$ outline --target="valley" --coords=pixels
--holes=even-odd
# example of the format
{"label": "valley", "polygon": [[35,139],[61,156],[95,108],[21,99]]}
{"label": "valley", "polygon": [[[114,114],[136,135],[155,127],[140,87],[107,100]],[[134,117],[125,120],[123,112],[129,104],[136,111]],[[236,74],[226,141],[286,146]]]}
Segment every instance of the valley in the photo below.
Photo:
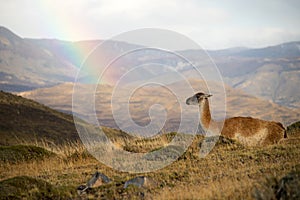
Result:
{"label": "valley", "polygon": [[[132,92],[123,88],[124,98],[116,98],[115,102],[111,104],[111,100],[113,92],[113,87],[106,85],[99,85],[95,95],[95,108],[99,123],[104,126],[115,128],[119,128],[114,120],[113,111],[118,112],[122,112],[127,106],[130,110],[131,118],[138,124],[144,125],[150,122],[149,113],[150,107],[155,104],[160,104],[167,114],[165,126],[163,130],[167,132],[177,131],[181,118],[181,112],[186,112],[186,116],[192,121],[193,116],[197,115],[199,111],[198,107],[189,107],[185,105],[185,99],[191,95],[183,86],[180,81],[163,87],[141,87],[128,99],[124,97]],[[291,109],[247,94],[241,90],[226,86],[226,102],[222,101],[224,93],[221,86],[216,83],[210,83],[210,91],[208,91],[206,83],[202,81],[191,79],[190,83],[195,91],[212,92],[213,95],[211,104],[214,118],[219,119],[237,116],[249,116],[266,120],[278,121],[287,126],[300,119],[300,109]],[[43,88],[32,91],[17,93],[26,98],[32,99],[58,110],[68,113],[72,113],[72,99],[73,83],[67,83],[48,88]],[[82,85],[81,96],[87,96],[87,89]],[[123,120],[123,126],[129,129],[126,125],[130,121]],[[169,92],[175,89],[179,92],[175,95]],[[88,111],[82,110],[79,112],[88,115]],[[157,116],[161,119],[164,116]],[[226,112],[224,107],[226,104]]]}

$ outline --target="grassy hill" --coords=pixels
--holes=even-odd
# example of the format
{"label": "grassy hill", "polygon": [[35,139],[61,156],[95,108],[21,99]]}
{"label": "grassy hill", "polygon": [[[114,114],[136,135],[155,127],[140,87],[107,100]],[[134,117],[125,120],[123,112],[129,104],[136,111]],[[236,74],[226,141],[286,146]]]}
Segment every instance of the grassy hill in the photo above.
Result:
{"label": "grassy hill", "polygon": [[299,121],[297,122],[296,122],[287,127],[288,138],[289,137],[291,138],[296,137],[300,137],[300,121]]}
{"label": "grassy hill", "polygon": [[53,143],[62,143],[68,141],[73,141],[79,139],[78,135],[73,122],[73,116],[65,114],[56,111],[38,103],[18,96],[7,93],[0,91],[0,133],[1,137],[0,142],[1,145],[6,145],[17,144],[27,142],[42,141]]}
{"label": "grassy hill", "polygon": [[[0,145],[13,145],[25,143],[33,144],[38,143],[54,144],[55,145],[62,144],[68,142],[76,142],[80,139],[74,124],[73,116],[65,113],[59,112],[34,101],[6,92],[0,91],[0,141]],[[130,138],[131,136],[121,131],[105,127],[103,127],[104,132],[110,136],[114,135],[115,136]]]}

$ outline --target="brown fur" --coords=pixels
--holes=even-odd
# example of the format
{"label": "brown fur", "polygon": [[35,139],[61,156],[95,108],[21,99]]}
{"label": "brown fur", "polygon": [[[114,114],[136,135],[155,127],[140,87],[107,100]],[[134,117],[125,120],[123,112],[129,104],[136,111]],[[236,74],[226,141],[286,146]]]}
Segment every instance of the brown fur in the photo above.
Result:
{"label": "brown fur", "polygon": [[209,106],[209,102],[206,100],[207,101],[202,101],[201,106],[200,104],[200,109],[201,117],[200,122],[202,127],[207,129],[209,126],[211,122],[211,115]]}
{"label": "brown fur", "polygon": [[200,100],[199,103],[201,113],[200,118],[200,122],[202,126],[207,132],[214,133],[219,133],[221,129],[221,135],[230,138],[235,139],[239,141],[243,144],[247,146],[267,145],[272,144],[278,143],[282,138],[286,137],[286,131],[282,124],[278,122],[267,121],[253,118],[249,117],[236,117],[225,119],[223,129],[221,122],[217,122],[212,119],[209,108],[209,102],[207,98],[205,98]]}

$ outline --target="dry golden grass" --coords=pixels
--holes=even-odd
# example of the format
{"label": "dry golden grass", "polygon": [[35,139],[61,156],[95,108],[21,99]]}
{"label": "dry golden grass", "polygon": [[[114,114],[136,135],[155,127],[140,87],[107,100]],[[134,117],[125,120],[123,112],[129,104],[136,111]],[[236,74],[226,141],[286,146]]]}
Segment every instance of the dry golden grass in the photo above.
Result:
{"label": "dry golden grass", "polygon": [[[231,140],[221,138],[217,145],[207,157],[202,159],[198,158],[199,146],[203,138],[202,136],[196,136],[190,148],[174,163],[162,169],[153,172],[138,175],[120,172],[112,169],[100,163],[86,152],[85,148],[79,143],[71,143],[60,146],[43,146],[43,144],[35,144],[53,152],[57,155],[44,159],[38,159],[16,163],[0,162],[0,177],[1,181],[10,178],[22,176],[27,176],[46,181],[52,185],[65,188],[65,189],[70,198],[80,198],[76,193],[77,186],[85,183],[90,177],[97,170],[105,174],[113,180],[110,184],[101,186],[90,191],[84,198],[123,199],[139,199],[143,198],[148,199],[253,199],[253,193],[254,187],[265,181],[267,177],[274,177],[279,178],[296,168],[299,163],[300,157],[300,139],[293,138],[293,142],[286,141],[281,144],[257,148],[246,148]],[[150,139],[135,139],[127,137],[119,147],[126,148],[134,152],[139,151],[146,151],[155,149],[166,144],[175,135],[173,133]],[[141,188],[131,187],[123,189],[124,182],[136,176],[144,175],[152,178],[156,184],[150,187]]]}

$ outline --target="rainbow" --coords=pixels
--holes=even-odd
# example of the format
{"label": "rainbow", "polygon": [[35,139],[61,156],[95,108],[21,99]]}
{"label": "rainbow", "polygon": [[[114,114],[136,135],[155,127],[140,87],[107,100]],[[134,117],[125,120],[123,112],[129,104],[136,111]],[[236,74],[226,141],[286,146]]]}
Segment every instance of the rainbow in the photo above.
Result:
{"label": "rainbow", "polygon": [[[40,9],[43,14],[41,21],[44,21],[45,29],[50,33],[47,35],[54,35],[58,38],[61,38],[66,41],[66,45],[61,46],[54,50],[57,55],[61,56],[70,62],[69,64],[73,65],[80,70],[77,79],[79,81],[88,83],[111,84],[116,81],[115,73],[111,72],[106,74],[100,80],[99,77],[100,70],[103,70],[104,66],[99,66],[99,63],[103,63],[103,61],[99,59],[104,59],[108,56],[106,52],[101,52],[102,55],[99,58],[99,53],[97,53],[98,59],[92,59],[89,58],[89,55],[91,55],[94,48],[102,42],[99,40],[71,41],[70,38],[83,38],[89,35],[94,35],[92,31],[83,24],[86,22],[74,21],[74,18],[64,16],[64,10],[58,10],[54,3],[51,1],[39,1],[38,5],[35,5]],[[76,0],[72,3],[76,4]],[[72,10],[72,4],[71,5],[70,10]],[[100,35],[99,38],[102,39]]]}
{"label": "rainbow", "polygon": [[[72,42],[56,50],[57,54],[61,55],[73,65],[80,69],[76,80],[85,83],[115,85],[120,78],[131,68],[133,63],[125,60],[127,59],[122,59],[115,65],[111,65],[108,70],[105,70],[112,60],[119,56],[114,47],[115,44],[111,45],[113,48],[108,50],[102,47],[96,48],[102,42],[96,40],[92,41]],[[91,35],[96,35],[93,30],[77,17],[72,16],[68,17],[65,14],[66,11],[58,7],[51,1],[46,0],[44,1],[39,1],[38,6],[43,14],[42,19],[47,27],[45,29],[49,30],[49,35],[56,35],[56,37],[69,40],[69,38],[82,38]],[[199,47],[195,43],[184,36],[171,31],[145,29],[131,35],[125,35],[124,38],[128,36],[134,40],[120,40],[123,41],[130,41],[130,43],[142,44],[144,43],[138,43],[145,38],[149,37],[150,46],[157,46],[167,50],[170,46],[175,49],[183,44],[191,49],[195,49]],[[71,7],[67,12],[72,14],[72,9],[78,8],[82,6],[71,6],[83,2],[79,1],[67,2],[61,1],[62,5],[66,3]],[[126,50],[133,50],[136,46],[127,45]],[[152,39],[163,38],[158,44]],[[138,37],[137,34],[141,34],[145,37]],[[172,42],[175,39],[181,42]],[[85,12],[84,8],[81,12]],[[77,9],[75,13],[79,13]],[[99,39],[103,39],[100,35]],[[64,9],[66,6],[62,6]]]}

